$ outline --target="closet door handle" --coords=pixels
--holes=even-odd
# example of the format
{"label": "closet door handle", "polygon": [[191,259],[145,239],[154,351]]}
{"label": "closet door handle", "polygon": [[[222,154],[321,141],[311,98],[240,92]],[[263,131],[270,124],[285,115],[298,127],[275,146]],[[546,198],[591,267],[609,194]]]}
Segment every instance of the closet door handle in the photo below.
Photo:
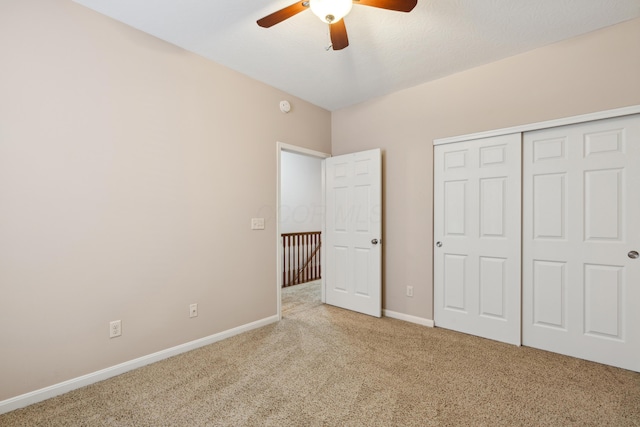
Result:
{"label": "closet door handle", "polygon": [[436,245],[439,249],[439,247],[442,247],[442,242],[438,241],[437,243],[436,241]]}
{"label": "closet door handle", "polygon": [[636,251],[631,251],[628,253],[628,257],[632,259],[637,259],[639,257],[639,253]]}

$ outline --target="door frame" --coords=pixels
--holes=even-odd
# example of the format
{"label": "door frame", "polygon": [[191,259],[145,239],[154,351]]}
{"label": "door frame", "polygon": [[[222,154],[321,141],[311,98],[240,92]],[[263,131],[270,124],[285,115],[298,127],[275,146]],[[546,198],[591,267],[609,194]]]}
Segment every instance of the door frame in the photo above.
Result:
{"label": "door frame", "polygon": [[[323,160],[332,156],[329,154],[277,141],[276,146],[277,175],[276,190],[276,252],[277,278],[276,282],[277,290],[277,311],[278,321],[282,319],[282,306],[281,302],[282,278],[282,251],[280,229],[281,189],[281,153],[286,152],[313,157]],[[321,169],[322,213],[322,219],[321,236],[325,235],[325,181],[325,163],[322,162]],[[325,274],[322,274],[321,281],[321,302],[325,303]],[[321,259],[325,261],[325,246],[321,245]]]}

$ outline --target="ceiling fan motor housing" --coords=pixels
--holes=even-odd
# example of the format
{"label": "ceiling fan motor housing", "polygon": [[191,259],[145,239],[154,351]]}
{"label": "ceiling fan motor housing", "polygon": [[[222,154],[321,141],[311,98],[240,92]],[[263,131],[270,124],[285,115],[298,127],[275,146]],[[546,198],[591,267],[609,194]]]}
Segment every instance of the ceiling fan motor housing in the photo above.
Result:
{"label": "ceiling fan motor housing", "polygon": [[320,18],[323,22],[331,24],[338,21],[348,14],[351,10],[353,5],[352,0],[309,0],[310,7],[313,13]]}

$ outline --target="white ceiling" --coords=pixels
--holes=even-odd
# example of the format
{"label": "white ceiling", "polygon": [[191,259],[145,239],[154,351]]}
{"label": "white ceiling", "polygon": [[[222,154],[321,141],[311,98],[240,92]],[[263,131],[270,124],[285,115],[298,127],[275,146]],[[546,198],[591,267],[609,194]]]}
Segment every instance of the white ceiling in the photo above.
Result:
{"label": "white ceiling", "polygon": [[240,72],[331,111],[565,39],[640,16],[640,0],[419,0],[415,9],[409,13],[389,11],[356,4],[345,20],[350,46],[340,51],[325,50],[329,46],[328,25],[322,23],[309,9],[268,29],[258,27],[255,21],[294,2],[287,0],[74,0],[79,3],[131,26]]}

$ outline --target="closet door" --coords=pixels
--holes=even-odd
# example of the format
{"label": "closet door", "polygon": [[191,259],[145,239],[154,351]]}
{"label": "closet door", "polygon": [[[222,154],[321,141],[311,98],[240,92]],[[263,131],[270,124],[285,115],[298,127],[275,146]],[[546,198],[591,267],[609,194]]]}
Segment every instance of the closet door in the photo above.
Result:
{"label": "closet door", "polygon": [[635,251],[640,251],[640,116],[636,115],[525,133],[523,149],[523,344],[559,353],[633,370],[640,371],[640,259],[635,258]]}
{"label": "closet door", "polygon": [[521,270],[521,133],[436,146],[434,150],[434,255],[434,319],[437,326],[518,345],[521,338]]}

